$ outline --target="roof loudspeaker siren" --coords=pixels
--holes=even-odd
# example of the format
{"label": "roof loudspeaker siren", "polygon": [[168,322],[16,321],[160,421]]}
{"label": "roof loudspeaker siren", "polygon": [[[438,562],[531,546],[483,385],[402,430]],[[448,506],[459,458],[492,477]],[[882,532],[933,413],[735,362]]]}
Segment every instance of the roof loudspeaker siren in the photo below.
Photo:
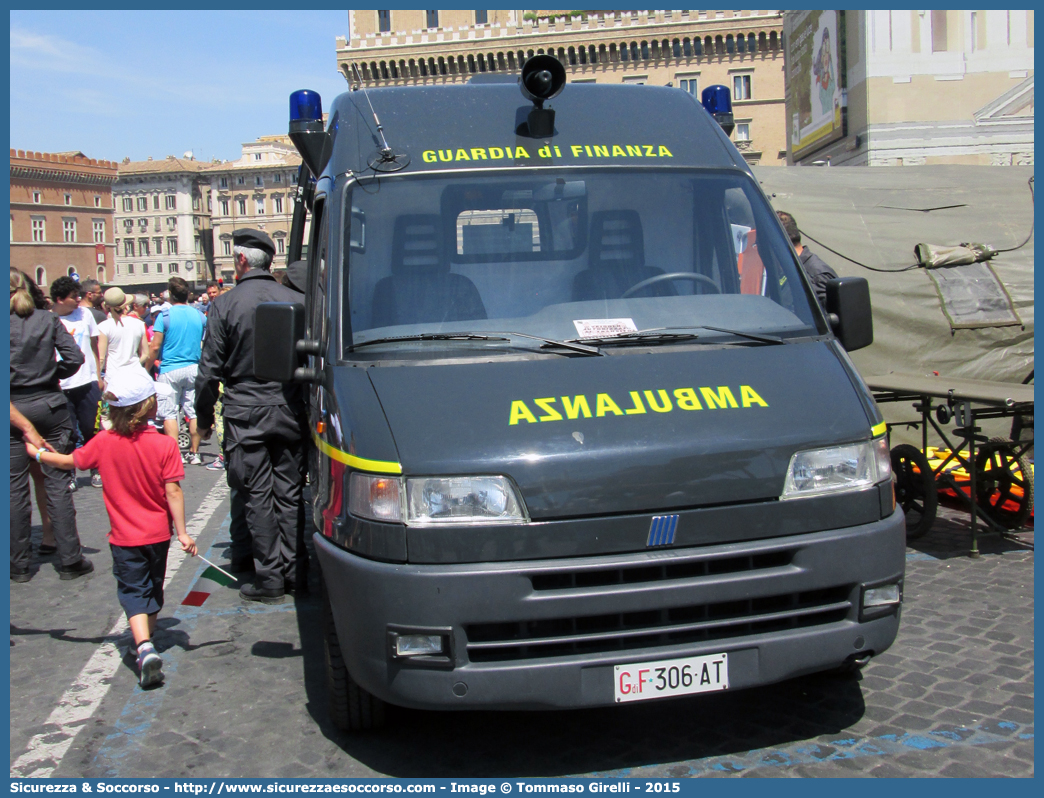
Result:
{"label": "roof loudspeaker siren", "polygon": [[328,160],[332,149],[330,138],[323,128],[321,96],[312,90],[298,90],[291,94],[289,100],[289,136],[311,173],[318,179]]}
{"label": "roof loudspeaker siren", "polygon": [[565,68],[557,58],[546,54],[531,57],[523,64],[519,80],[519,87],[524,97],[533,102],[534,106],[528,117],[529,135],[533,137],[549,137],[554,135],[554,121],[555,113],[553,109],[543,109],[543,103],[557,96],[562,90],[566,82]]}
{"label": "roof loudspeaker siren", "polygon": [[706,87],[701,93],[701,102],[704,107],[721,127],[727,136],[731,136],[735,126],[732,110],[731,95],[727,87],[719,84]]}

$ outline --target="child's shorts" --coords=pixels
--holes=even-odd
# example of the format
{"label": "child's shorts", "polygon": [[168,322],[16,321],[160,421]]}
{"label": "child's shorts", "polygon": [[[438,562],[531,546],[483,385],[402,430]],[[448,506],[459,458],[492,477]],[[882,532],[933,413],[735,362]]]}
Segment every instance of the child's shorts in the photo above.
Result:
{"label": "child's shorts", "polygon": [[164,601],[163,585],[170,540],[139,546],[121,546],[110,544],[113,561],[113,573],[118,583],[118,598],[128,618],[140,614],[154,614],[162,608]]}

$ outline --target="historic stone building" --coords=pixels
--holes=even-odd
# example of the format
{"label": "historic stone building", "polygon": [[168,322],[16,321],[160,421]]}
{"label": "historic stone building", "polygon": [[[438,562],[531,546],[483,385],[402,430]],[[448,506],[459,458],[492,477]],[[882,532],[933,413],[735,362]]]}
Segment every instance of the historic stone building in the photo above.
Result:
{"label": "historic stone building", "polygon": [[250,228],[262,230],[271,236],[276,246],[276,255],[273,264],[274,271],[285,265],[285,256],[292,220],[299,168],[303,161],[285,135],[262,136],[255,142],[244,143],[240,160],[209,165],[204,173],[209,181],[209,199],[217,276],[222,278],[226,284],[231,284],[234,274],[232,251],[232,234],[235,229]]}
{"label": "historic stone building", "polygon": [[162,287],[171,276],[180,276],[199,289],[208,277],[202,238],[209,225],[209,179],[202,173],[209,165],[187,158],[169,156],[164,159],[133,162],[126,158],[119,166],[119,178],[113,188],[116,226],[116,262],[112,282],[126,289],[155,290]]}
{"label": "historic stone building", "polygon": [[[1034,10],[879,10],[843,12],[846,72],[847,128],[845,137],[803,155],[797,163],[844,165],[914,165],[944,163],[1011,165],[1033,165],[1034,137]],[[801,12],[787,12],[788,20]]]}
{"label": "historic stone building", "polygon": [[110,279],[114,262],[112,186],[117,177],[117,165],[112,162],[88,158],[81,152],[44,153],[10,149],[10,189],[11,265],[29,275],[44,289],[59,276],[77,274],[83,279],[94,278],[104,283]]}
{"label": "historic stone building", "polygon": [[786,163],[786,143],[781,11],[616,11],[594,12],[540,11],[356,11],[350,12],[350,38],[337,38],[337,65],[348,82],[366,87],[463,82],[477,73],[516,73],[526,58],[546,52],[560,58],[571,82],[634,83],[674,87],[698,95],[708,85],[723,84],[732,92],[736,125],[732,138],[751,164],[778,165]]}

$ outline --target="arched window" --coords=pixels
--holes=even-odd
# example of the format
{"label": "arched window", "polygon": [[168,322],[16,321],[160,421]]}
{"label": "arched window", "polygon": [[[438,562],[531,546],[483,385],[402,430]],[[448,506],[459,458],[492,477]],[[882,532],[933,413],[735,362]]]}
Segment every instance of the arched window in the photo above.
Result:
{"label": "arched window", "polygon": [[409,75],[414,78],[419,77],[419,71],[415,59],[409,59]]}
{"label": "arched window", "polygon": [[732,34],[727,34],[725,41],[725,49],[727,53],[731,55],[735,53],[735,42],[734,38]]}
{"label": "arched window", "polygon": [[[690,57],[693,55],[692,44],[687,36],[683,41],[683,52],[685,57]],[[697,43],[699,42],[699,39],[696,39]]]}
{"label": "arched window", "polygon": [[468,73],[473,73],[476,71],[474,55],[470,54],[467,57],[467,69]]}
{"label": "arched window", "polygon": [[710,55],[714,54],[714,44],[713,40],[711,36],[705,36],[703,43],[703,50],[705,54]]}
{"label": "arched window", "polygon": [[434,76],[438,74],[437,66],[435,59],[432,57],[428,59],[429,75]]}
{"label": "arched window", "polygon": [[572,66],[578,64],[576,52],[574,47],[570,46],[568,49],[568,63]]}
{"label": "arched window", "polygon": [[487,53],[487,63],[489,71],[497,71],[497,63],[495,55],[492,53]]}
{"label": "arched window", "polygon": [[76,273],[76,270],[74,266],[70,265],[67,269],[67,276],[71,276]]}
{"label": "arched window", "polygon": [[774,50],[778,49],[778,42],[777,33],[774,31],[772,31],[769,36],[769,49]]}
{"label": "arched window", "polygon": [[640,46],[641,56],[643,60],[650,60],[650,50],[649,45],[647,41],[642,41]]}
{"label": "arched window", "polygon": [[639,47],[637,42],[632,41],[630,44],[630,48],[631,60],[635,61],[639,60]]}
{"label": "arched window", "polygon": [[378,70],[377,62],[370,62],[370,69],[371,79],[378,80],[381,76]]}
{"label": "arched window", "polygon": [[609,58],[610,62],[617,62],[619,59],[619,52],[616,44],[611,42],[608,49],[609,51]]}
{"label": "arched window", "polygon": [[597,59],[592,59],[593,61],[597,60],[599,62],[605,62],[608,57],[608,51],[605,44],[600,44],[598,48],[598,55]]}
{"label": "arched window", "polygon": [[587,52],[587,47],[581,46],[578,51],[579,64],[586,65],[588,61]]}
{"label": "arched window", "polygon": [[[588,54],[589,62],[593,64],[598,63],[599,59],[598,51],[593,44],[588,47]],[[604,55],[604,44],[602,51]]]}
{"label": "arched window", "polygon": [[383,79],[388,80],[389,78],[389,72],[387,62],[383,61],[380,64],[380,74]]}
{"label": "arched window", "polygon": [[621,43],[619,51],[620,53],[620,60],[624,62],[629,61],[629,49],[627,43]]}
{"label": "arched window", "polygon": [[767,48],[767,38],[765,33],[761,32],[758,36],[758,50],[764,52]]}
{"label": "arched window", "polygon": [[37,266],[35,272],[35,280],[38,286],[42,288],[46,286],[46,271],[43,266]]}
{"label": "arched window", "polygon": [[693,41],[693,50],[694,54],[698,57],[702,55],[704,51],[702,41],[698,36]]}
{"label": "arched window", "polygon": [[744,53],[746,49],[746,36],[743,34],[739,34],[736,39],[736,48],[739,53]]}
{"label": "arched window", "polygon": [[100,265],[97,269],[97,275],[96,279],[101,283],[105,283],[106,281],[105,272],[105,268]]}
{"label": "arched window", "polygon": [[[672,53],[675,58],[682,58],[682,47],[681,43],[679,39],[674,39],[672,43]],[[685,40],[688,42],[688,39]]]}
{"label": "arched window", "polygon": [[715,37],[715,45],[714,52],[719,55],[724,54],[725,51],[723,37],[719,35]]}
{"label": "arched window", "polygon": [[757,40],[754,33],[749,33],[747,39],[747,46],[748,52],[755,53],[758,49]]}
{"label": "arched window", "polygon": [[444,76],[447,75],[447,66],[444,57],[440,56],[438,60],[438,68],[439,74]]}
{"label": "arched window", "polygon": [[564,47],[560,47],[558,50],[558,58],[564,65],[568,63],[568,57],[566,51]]}
{"label": "arched window", "polygon": [[[502,71],[507,71],[508,67],[507,61],[503,52],[497,52],[497,65],[498,69]],[[508,53],[508,57],[510,58],[511,53]]]}

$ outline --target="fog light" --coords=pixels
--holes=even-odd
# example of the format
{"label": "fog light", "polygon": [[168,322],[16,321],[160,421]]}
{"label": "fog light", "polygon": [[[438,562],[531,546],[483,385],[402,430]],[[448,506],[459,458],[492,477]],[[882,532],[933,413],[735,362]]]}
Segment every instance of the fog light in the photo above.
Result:
{"label": "fog light", "polygon": [[864,610],[889,606],[899,604],[901,600],[901,593],[899,584],[889,584],[866,589],[863,594],[862,606]]}
{"label": "fog light", "polygon": [[409,634],[397,636],[395,640],[395,650],[396,656],[403,657],[438,655],[444,654],[443,636],[439,635]]}

